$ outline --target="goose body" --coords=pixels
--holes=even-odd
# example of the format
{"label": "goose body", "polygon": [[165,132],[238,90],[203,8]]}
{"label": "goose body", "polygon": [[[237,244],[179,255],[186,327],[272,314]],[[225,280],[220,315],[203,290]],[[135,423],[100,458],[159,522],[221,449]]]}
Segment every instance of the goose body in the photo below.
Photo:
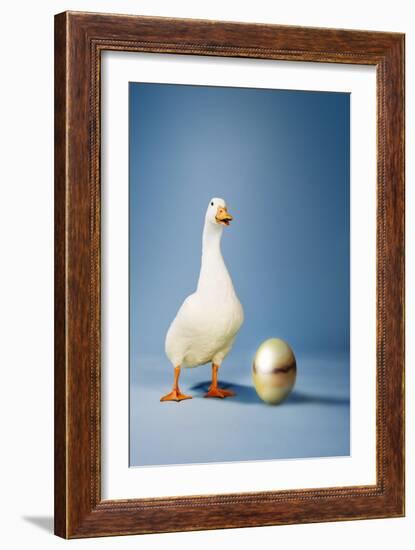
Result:
{"label": "goose body", "polygon": [[218,303],[219,292],[215,293],[215,301],[212,296],[213,292],[197,291],[186,299],[180,308],[167,333],[166,340],[166,353],[172,364],[187,367],[194,367],[213,362],[220,365],[231,349],[237,333],[243,323],[243,314],[242,307],[235,293],[230,290],[221,294],[221,298]]}
{"label": "goose body", "polygon": [[221,251],[220,245],[224,226],[228,226],[232,217],[227,211],[226,205],[223,199],[214,198],[210,202],[206,213],[203,234],[201,268],[196,291],[185,299],[178,311],[167,332],[165,344],[166,354],[175,368],[186,367],[195,367],[211,362],[217,369],[231,349],[244,318],[243,309],[234,289],[231,277],[226,267]]}

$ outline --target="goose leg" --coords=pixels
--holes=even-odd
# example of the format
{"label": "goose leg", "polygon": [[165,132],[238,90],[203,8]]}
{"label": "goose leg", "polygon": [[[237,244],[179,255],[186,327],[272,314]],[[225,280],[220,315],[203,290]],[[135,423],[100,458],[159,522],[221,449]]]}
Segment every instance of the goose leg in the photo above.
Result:
{"label": "goose leg", "polygon": [[218,387],[217,373],[220,366],[213,363],[212,366],[212,383],[204,397],[212,397],[223,398],[233,396],[236,394],[232,390],[228,390]]}
{"label": "goose leg", "polygon": [[174,379],[173,388],[171,392],[160,398],[160,402],[167,401],[176,401],[178,402],[182,400],[191,399],[192,396],[181,393],[179,388],[178,381],[180,373],[180,366],[176,366],[174,370]]}

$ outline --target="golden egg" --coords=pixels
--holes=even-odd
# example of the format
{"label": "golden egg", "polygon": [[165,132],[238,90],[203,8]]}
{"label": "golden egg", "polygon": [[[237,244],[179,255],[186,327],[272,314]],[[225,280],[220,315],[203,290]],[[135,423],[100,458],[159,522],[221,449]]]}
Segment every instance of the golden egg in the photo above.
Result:
{"label": "golden egg", "polygon": [[253,381],[257,394],[262,400],[268,404],[276,405],[286,398],[294,386],[297,372],[295,355],[288,343],[281,339],[277,338],[270,338],[262,343],[257,350],[254,358],[252,372]]}

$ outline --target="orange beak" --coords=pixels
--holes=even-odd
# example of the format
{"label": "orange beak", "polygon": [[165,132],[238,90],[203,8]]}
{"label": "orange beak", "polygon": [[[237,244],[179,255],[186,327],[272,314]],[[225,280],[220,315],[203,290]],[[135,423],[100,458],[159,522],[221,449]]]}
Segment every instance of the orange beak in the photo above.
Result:
{"label": "orange beak", "polygon": [[218,207],[216,217],[215,216],[217,223],[224,225],[229,226],[230,221],[232,221],[233,217],[231,214],[229,214],[226,207]]}

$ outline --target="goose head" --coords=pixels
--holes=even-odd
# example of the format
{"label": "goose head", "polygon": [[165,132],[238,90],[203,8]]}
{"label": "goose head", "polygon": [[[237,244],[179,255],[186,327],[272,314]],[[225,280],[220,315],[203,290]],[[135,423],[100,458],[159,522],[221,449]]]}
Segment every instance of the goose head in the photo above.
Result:
{"label": "goose head", "polygon": [[216,225],[229,226],[230,222],[234,217],[228,212],[227,208],[226,203],[223,199],[219,198],[212,198],[209,203],[206,213],[205,221]]}

